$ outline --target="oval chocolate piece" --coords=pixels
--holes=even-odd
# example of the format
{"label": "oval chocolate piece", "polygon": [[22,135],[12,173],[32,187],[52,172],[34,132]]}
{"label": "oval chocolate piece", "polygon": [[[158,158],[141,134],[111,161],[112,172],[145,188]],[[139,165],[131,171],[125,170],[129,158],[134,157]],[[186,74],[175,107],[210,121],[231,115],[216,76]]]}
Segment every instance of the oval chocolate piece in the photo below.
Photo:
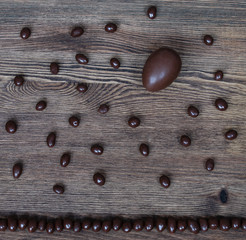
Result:
{"label": "oval chocolate piece", "polygon": [[9,133],[14,134],[16,132],[17,128],[17,126],[15,122],[11,120],[7,122],[5,126],[6,131]]}
{"label": "oval chocolate piece", "polygon": [[52,132],[53,133],[50,133],[47,137],[47,144],[49,148],[50,146],[50,148],[55,146],[56,140],[56,134]]}
{"label": "oval chocolate piece", "polygon": [[16,163],[13,167],[13,177],[15,178],[19,178],[21,176],[22,172],[22,164],[20,163]]}
{"label": "oval chocolate piece", "polygon": [[71,32],[71,36],[75,38],[76,37],[80,37],[84,32],[83,28],[81,27],[77,27],[73,28]]}
{"label": "oval chocolate piece", "polygon": [[26,39],[28,39],[29,38],[31,34],[31,30],[28,28],[26,27],[22,29],[20,33],[20,37],[25,40]]}

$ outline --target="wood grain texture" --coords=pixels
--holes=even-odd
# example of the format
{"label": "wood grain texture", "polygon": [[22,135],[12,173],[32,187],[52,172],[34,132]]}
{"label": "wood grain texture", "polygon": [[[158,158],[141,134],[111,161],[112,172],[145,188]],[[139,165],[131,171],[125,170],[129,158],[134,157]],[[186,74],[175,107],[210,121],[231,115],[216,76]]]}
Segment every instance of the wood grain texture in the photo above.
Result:
{"label": "wood grain texture", "polygon": [[[1,0],[0,5],[0,150],[0,214],[7,215],[14,212],[21,214],[47,215],[51,217],[70,215],[96,217],[118,215],[134,218],[142,215],[205,216],[235,216],[246,217],[245,165],[246,145],[246,36],[245,1],[180,0],[164,1],[125,1],[75,0],[67,1]],[[149,93],[142,87],[141,78],[142,67],[149,54],[162,46],[170,46],[180,53],[183,63],[181,74],[169,88],[156,93]],[[96,233],[89,232],[78,234],[66,232],[49,236],[49,239],[159,239],[164,238],[169,239],[243,239],[246,234],[240,231],[224,233],[220,231],[212,231],[196,236],[188,232],[172,235],[165,232],[161,234],[155,231],[148,233],[144,231],[140,233]],[[48,235],[6,232],[0,234],[0,239],[45,239]],[[98,188],[92,181],[93,173],[99,170],[106,175],[106,185]],[[13,135],[7,134],[4,127],[7,119],[15,119],[18,123],[18,131]],[[23,162],[24,170],[20,179],[16,180],[12,177],[12,165],[18,161]],[[229,107],[226,112],[219,112],[213,105],[218,96],[228,100]],[[51,130],[57,132],[57,145],[49,150],[45,142],[46,137]],[[72,155],[71,163],[66,169],[59,166],[60,155],[69,150]],[[74,25],[82,25],[86,32],[79,38],[73,39],[69,33]],[[185,112],[191,103],[200,109],[200,117],[192,120]],[[171,187],[165,191],[158,183],[160,174],[167,174],[171,180]],[[105,150],[103,156],[95,156],[90,151],[90,145],[101,142]],[[178,144],[179,137],[187,133],[192,139],[192,147],[184,148]],[[148,5],[157,5],[158,15],[155,20],[148,19],[145,15]],[[82,119],[77,130],[68,125],[68,118],[75,113]],[[141,125],[136,129],[128,128],[127,119],[134,115],[141,119]],[[231,128],[236,129],[239,134],[236,140],[229,142],[225,140],[224,133]],[[76,53],[85,53],[89,59],[89,64],[85,66],[79,65],[75,60]],[[19,36],[20,29],[28,25],[33,33],[29,39],[23,41]],[[209,156],[215,159],[215,170],[209,174],[204,168],[204,163]],[[118,24],[118,31],[113,34],[105,33],[104,27],[110,20]],[[150,154],[147,158],[140,155],[138,148],[142,142],[150,144]],[[60,62],[60,73],[55,76],[49,73],[49,64],[54,61]],[[23,74],[27,82],[21,87],[16,87],[12,80],[16,74]],[[52,188],[55,183],[64,183],[66,192],[61,196],[53,193]],[[203,34],[211,34],[216,41],[210,48],[202,43]],[[47,99],[48,106],[44,112],[36,112],[35,105],[41,99]],[[90,89],[84,94],[77,93],[76,88],[78,82],[87,82]],[[108,103],[111,110],[105,115],[101,115],[96,111],[101,103]],[[229,198],[226,204],[220,203],[219,194],[222,188],[227,189]],[[120,59],[121,67],[117,70],[111,68],[109,61],[113,56]],[[219,69],[224,72],[224,79],[219,82],[213,81],[213,73]]]}

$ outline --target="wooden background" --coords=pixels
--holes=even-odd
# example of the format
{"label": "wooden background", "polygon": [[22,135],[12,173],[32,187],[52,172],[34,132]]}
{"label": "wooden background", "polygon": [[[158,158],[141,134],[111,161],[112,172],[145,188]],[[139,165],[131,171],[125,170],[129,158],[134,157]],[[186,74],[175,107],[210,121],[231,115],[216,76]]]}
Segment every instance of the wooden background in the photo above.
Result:
{"label": "wooden background", "polygon": [[[0,191],[0,212],[2,216],[12,214],[46,215],[51,217],[71,215],[75,217],[91,216],[96,217],[118,215],[132,218],[151,215],[194,216],[235,216],[246,217],[245,186],[246,174],[246,110],[246,4],[245,0],[223,1],[203,0],[195,1],[189,0],[151,1],[134,0],[129,1],[71,0],[38,0],[1,0],[0,5]],[[0,233],[0,239],[77,239],[185,239],[242,239],[246,236],[241,230],[224,233],[210,230],[206,233],[195,236],[187,231],[181,234],[157,233],[155,229],[150,233],[134,233],[112,232],[108,234],[88,232],[77,234],[71,232],[55,233],[49,237],[46,233],[8,232]],[[181,56],[183,64],[180,76],[169,88],[156,93],[149,93],[142,87],[141,78],[142,67],[149,54],[163,45],[175,49]],[[106,177],[106,185],[98,188],[91,179],[95,171],[102,171]],[[12,178],[12,167],[15,162],[23,162],[24,168],[22,176],[17,181]],[[219,97],[226,99],[229,104],[227,112],[219,112],[214,106],[214,100]],[[18,123],[18,131],[12,136],[5,131],[5,122],[14,118]],[[57,132],[57,144],[52,150],[46,146],[46,137],[51,130]],[[71,163],[66,169],[59,165],[60,155],[69,150],[72,155]],[[165,191],[157,181],[161,174],[167,174],[171,180],[171,187]],[[185,112],[191,103],[200,109],[200,116],[193,120]],[[193,143],[188,149],[183,147],[177,142],[182,134],[189,134]],[[104,155],[96,156],[90,152],[90,145],[100,142],[104,147]],[[84,35],[75,39],[70,36],[70,31],[76,25],[82,25],[85,30]],[[77,130],[68,125],[68,118],[75,113],[82,119]],[[134,115],[141,119],[141,126],[132,130],[127,124],[128,118]],[[158,14],[155,20],[146,18],[146,9],[153,4],[157,6]],[[85,53],[89,59],[89,64],[85,66],[79,65],[75,60],[76,53]],[[138,148],[141,142],[150,144],[150,154],[147,158],[140,155]],[[225,140],[224,133],[231,128],[238,131],[238,138],[230,142]],[[113,34],[106,33],[103,26],[111,21],[117,23],[119,29]],[[203,168],[206,158],[215,158],[215,170],[210,173]],[[31,28],[32,34],[28,40],[22,40],[19,36],[20,29],[27,26]],[[60,73],[55,76],[49,73],[49,64],[54,61],[60,62]],[[53,194],[52,188],[55,183],[64,183],[66,192],[62,195]],[[22,87],[17,87],[12,83],[15,74],[23,74],[26,80]],[[86,82],[89,86],[88,92],[82,95],[76,91],[77,82]],[[202,41],[203,34],[211,34],[215,41],[213,47],[206,46]],[[47,99],[47,109],[41,113],[35,110],[36,103],[42,99]],[[101,115],[96,111],[101,103],[108,103],[111,110],[105,115]],[[120,70],[110,68],[109,59],[117,56],[121,62]],[[228,203],[222,204],[218,198],[222,188],[228,190]],[[220,82],[213,80],[213,73],[219,69],[224,72],[224,79]]]}

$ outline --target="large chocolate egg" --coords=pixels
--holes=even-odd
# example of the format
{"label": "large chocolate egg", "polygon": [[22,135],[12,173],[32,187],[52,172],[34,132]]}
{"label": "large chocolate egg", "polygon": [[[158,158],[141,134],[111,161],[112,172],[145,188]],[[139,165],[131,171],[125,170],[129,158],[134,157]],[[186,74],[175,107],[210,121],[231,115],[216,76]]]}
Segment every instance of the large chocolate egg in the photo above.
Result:
{"label": "large chocolate egg", "polygon": [[161,90],[165,88],[171,84],[177,77],[178,76],[181,69],[182,62],[180,57],[177,53],[177,52],[169,48],[165,47],[163,47],[152,53],[147,60],[144,66],[142,75],[142,79],[143,85],[148,91],[152,91],[152,92]]}

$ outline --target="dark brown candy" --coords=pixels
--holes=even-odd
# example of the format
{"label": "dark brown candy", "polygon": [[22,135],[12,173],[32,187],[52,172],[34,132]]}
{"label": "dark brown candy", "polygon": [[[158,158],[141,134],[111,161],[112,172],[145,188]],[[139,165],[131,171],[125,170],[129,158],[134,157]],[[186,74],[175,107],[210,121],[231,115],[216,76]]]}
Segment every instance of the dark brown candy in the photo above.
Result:
{"label": "dark brown candy", "polygon": [[114,218],[113,221],[112,225],[113,227],[114,232],[115,231],[119,231],[122,226],[122,220],[119,218]]}
{"label": "dark brown candy", "polygon": [[84,32],[83,28],[81,27],[77,27],[73,28],[71,32],[71,36],[75,38],[76,37],[80,37]]}
{"label": "dark brown candy", "polygon": [[112,58],[110,61],[111,66],[115,69],[118,69],[120,66],[120,61],[116,58]]}
{"label": "dark brown candy", "polygon": [[46,108],[47,104],[46,101],[42,101],[44,100],[40,101],[36,104],[36,110],[38,111],[42,111]]}
{"label": "dark brown candy", "polygon": [[159,217],[155,220],[157,221],[155,223],[157,231],[160,232],[164,231],[164,230],[166,227],[166,219]]}
{"label": "dark brown candy", "polygon": [[112,226],[112,221],[108,220],[104,220],[106,221],[103,221],[102,226],[102,230],[105,232],[109,232],[111,230]]}
{"label": "dark brown candy", "polygon": [[85,230],[89,230],[90,229],[92,224],[90,220],[88,219],[84,219],[82,222],[82,229]]}
{"label": "dark brown candy", "polygon": [[163,47],[152,53],[148,58],[144,66],[142,75],[142,79],[143,85],[147,90],[152,92],[161,90],[169,86],[178,76],[181,69],[182,62],[180,56],[173,50],[169,48],[165,47]]}
{"label": "dark brown candy", "polygon": [[17,75],[14,79],[14,84],[17,86],[22,86],[25,80],[24,80],[23,76],[19,75]]}
{"label": "dark brown candy", "polygon": [[218,218],[214,217],[210,217],[208,220],[208,224],[210,229],[214,230],[218,228],[219,224],[219,222]]}
{"label": "dark brown candy", "polygon": [[227,102],[223,99],[219,98],[220,99],[216,99],[215,104],[215,106],[218,110],[223,111],[227,110],[228,106]]}
{"label": "dark brown candy", "polygon": [[242,230],[246,231],[246,219],[242,219]]}
{"label": "dark brown candy", "polygon": [[100,105],[100,106],[98,110],[98,112],[102,114],[106,114],[109,110],[109,106],[107,104],[104,104]]}
{"label": "dark brown candy", "polygon": [[55,226],[53,221],[50,221],[47,223],[46,230],[48,234],[52,234],[55,230]]}
{"label": "dark brown candy", "polygon": [[99,232],[101,229],[102,225],[100,220],[94,220],[92,224],[92,231],[97,232]]}
{"label": "dark brown candy", "polygon": [[229,231],[229,230],[231,227],[231,223],[229,218],[221,218],[220,221],[220,230],[225,231]]}
{"label": "dark brown candy", "polygon": [[139,118],[135,117],[131,117],[128,121],[128,125],[133,128],[135,128],[139,126],[140,125],[140,121]]}
{"label": "dark brown candy", "polygon": [[59,70],[59,66],[58,63],[54,62],[53,61],[50,65],[50,72],[53,74],[58,74]]}
{"label": "dark brown candy", "polygon": [[24,216],[23,216],[19,218],[18,223],[18,228],[21,230],[25,230],[28,224],[28,218]]}
{"label": "dark brown candy", "polygon": [[139,231],[141,231],[144,227],[144,221],[142,219],[138,219],[134,221],[133,224],[133,229],[138,232]]}
{"label": "dark brown candy", "polygon": [[68,217],[64,218],[63,223],[63,225],[64,229],[69,230],[71,230],[73,227],[73,220],[72,222],[71,218]]}
{"label": "dark brown candy", "polygon": [[129,233],[132,229],[132,225],[130,221],[127,221],[122,224],[122,229],[125,233]]}
{"label": "dark brown candy", "polygon": [[241,219],[239,218],[232,218],[231,221],[232,229],[236,230],[240,228],[241,226]]}
{"label": "dark brown candy", "polygon": [[75,58],[78,63],[81,64],[85,65],[88,64],[89,61],[87,57],[83,54],[76,54]]}
{"label": "dark brown candy", "polygon": [[85,93],[88,89],[87,85],[83,83],[81,83],[77,85],[77,90],[80,92]]}
{"label": "dark brown candy", "polygon": [[13,177],[17,179],[18,178],[21,176],[22,172],[22,164],[20,163],[16,163],[13,167],[12,173],[13,171]]}
{"label": "dark brown candy", "polygon": [[103,186],[105,183],[105,178],[102,174],[98,173],[95,173],[93,177],[93,179],[96,184],[100,186]]}
{"label": "dark brown candy", "polygon": [[188,219],[188,228],[190,231],[191,232],[195,234],[199,233],[200,229],[200,227],[197,221],[195,220],[190,219],[189,221]]}
{"label": "dark brown candy", "polygon": [[113,23],[108,23],[107,25],[106,23],[105,30],[106,32],[113,33],[117,30],[117,25]]}
{"label": "dark brown candy", "polygon": [[64,187],[61,185],[57,184],[53,186],[53,191],[58,194],[63,194],[64,192]]}
{"label": "dark brown candy", "polygon": [[163,175],[162,175],[159,180],[160,183],[162,187],[167,188],[170,186],[170,180],[167,176]]}
{"label": "dark brown candy", "polygon": [[17,218],[15,216],[12,216],[8,217],[8,227],[9,231],[12,231],[13,232],[17,230],[18,222]]}
{"label": "dark brown candy", "polygon": [[56,140],[56,134],[53,132],[51,133],[47,136],[47,143],[48,147],[52,148],[53,147],[55,146]]}
{"label": "dark brown candy", "polygon": [[15,122],[11,120],[7,122],[5,126],[6,131],[9,133],[14,134],[17,130],[17,126]]}
{"label": "dark brown candy", "polygon": [[212,171],[214,168],[214,160],[212,159],[207,159],[206,164],[205,162],[205,167],[208,171]]}
{"label": "dark brown candy", "polygon": [[238,134],[237,131],[233,130],[230,130],[225,133],[225,138],[228,140],[232,140],[236,139]]}
{"label": "dark brown candy", "polygon": [[94,145],[92,145],[91,148],[91,152],[95,154],[96,155],[102,155],[104,150],[103,147],[99,146],[101,145],[96,144]]}
{"label": "dark brown candy", "polygon": [[190,106],[189,108],[188,106],[187,112],[189,116],[194,118],[198,117],[199,113],[199,111],[196,107],[192,106]]}
{"label": "dark brown candy", "polygon": [[150,19],[154,19],[156,16],[156,14],[157,10],[155,6],[150,6],[147,11],[147,14]]}
{"label": "dark brown candy", "polygon": [[209,35],[205,35],[203,41],[204,39],[204,43],[209,46],[213,45],[213,37]]}
{"label": "dark brown candy", "polygon": [[215,72],[214,77],[214,79],[218,81],[223,79],[223,73],[220,69],[219,71]]}
{"label": "dark brown candy", "polygon": [[151,231],[154,227],[154,222],[153,218],[148,218],[144,220],[146,221],[145,222],[144,226],[146,230],[147,231]]}
{"label": "dark brown candy", "polygon": [[69,153],[65,153],[61,156],[60,161],[60,165],[63,167],[65,167],[69,165],[71,157]]}
{"label": "dark brown candy", "polygon": [[41,218],[38,222],[38,227],[37,227],[39,231],[44,231],[46,228],[47,222],[45,218]]}
{"label": "dark brown candy", "polygon": [[170,217],[167,219],[167,230],[171,233],[175,233],[177,226],[176,220],[174,218]]}
{"label": "dark brown candy", "polygon": [[63,221],[61,218],[57,218],[55,221],[55,230],[58,232],[62,232],[63,228],[64,228]]}
{"label": "dark brown candy", "polygon": [[207,219],[204,218],[200,218],[199,221],[200,228],[202,232],[206,232],[208,229],[208,223]]}
{"label": "dark brown candy", "polygon": [[75,220],[73,226],[73,231],[76,232],[80,232],[82,230],[82,226],[80,221],[79,220]]}
{"label": "dark brown candy", "polygon": [[186,230],[187,226],[187,221],[183,219],[179,219],[177,223],[177,229],[182,232]]}
{"label": "dark brown candy", "polygon": [[139,148],[140,153],[144,156],[148,156],[149,154],[149,148],[147,144],[142,143]]}
{"label": "dark brown candy", "polygon": [[0,231],[5,231],[7,228],[7,220],[5,219],[0,219]]}
{"label": "dark brown candy", "polygon": [[22,29],[20,33],[20,37],[25,40],[26,39],[28,39],[29,38],[31,34],[31,30],[28,28],[26,27]]}
{"label": "dark brown candy", "polygon": [[74,127],[78,127],[80,122],[80,120],[75,116],[71,116],[69,119],[69,124]]}
{"label": "dark brown candy", "polygon": [[180,144],[185,147],[187,147],[191,145],[191,141],[190,137],[186,135],[182,135],[180,138]]}
{"label": "dark brown candy", "polygon": [[36,231],[38,226],[38,223],[36,219],[34,218],[33,218],[29,220],[27,228],[28,230],[28,232],[32,233]]}

